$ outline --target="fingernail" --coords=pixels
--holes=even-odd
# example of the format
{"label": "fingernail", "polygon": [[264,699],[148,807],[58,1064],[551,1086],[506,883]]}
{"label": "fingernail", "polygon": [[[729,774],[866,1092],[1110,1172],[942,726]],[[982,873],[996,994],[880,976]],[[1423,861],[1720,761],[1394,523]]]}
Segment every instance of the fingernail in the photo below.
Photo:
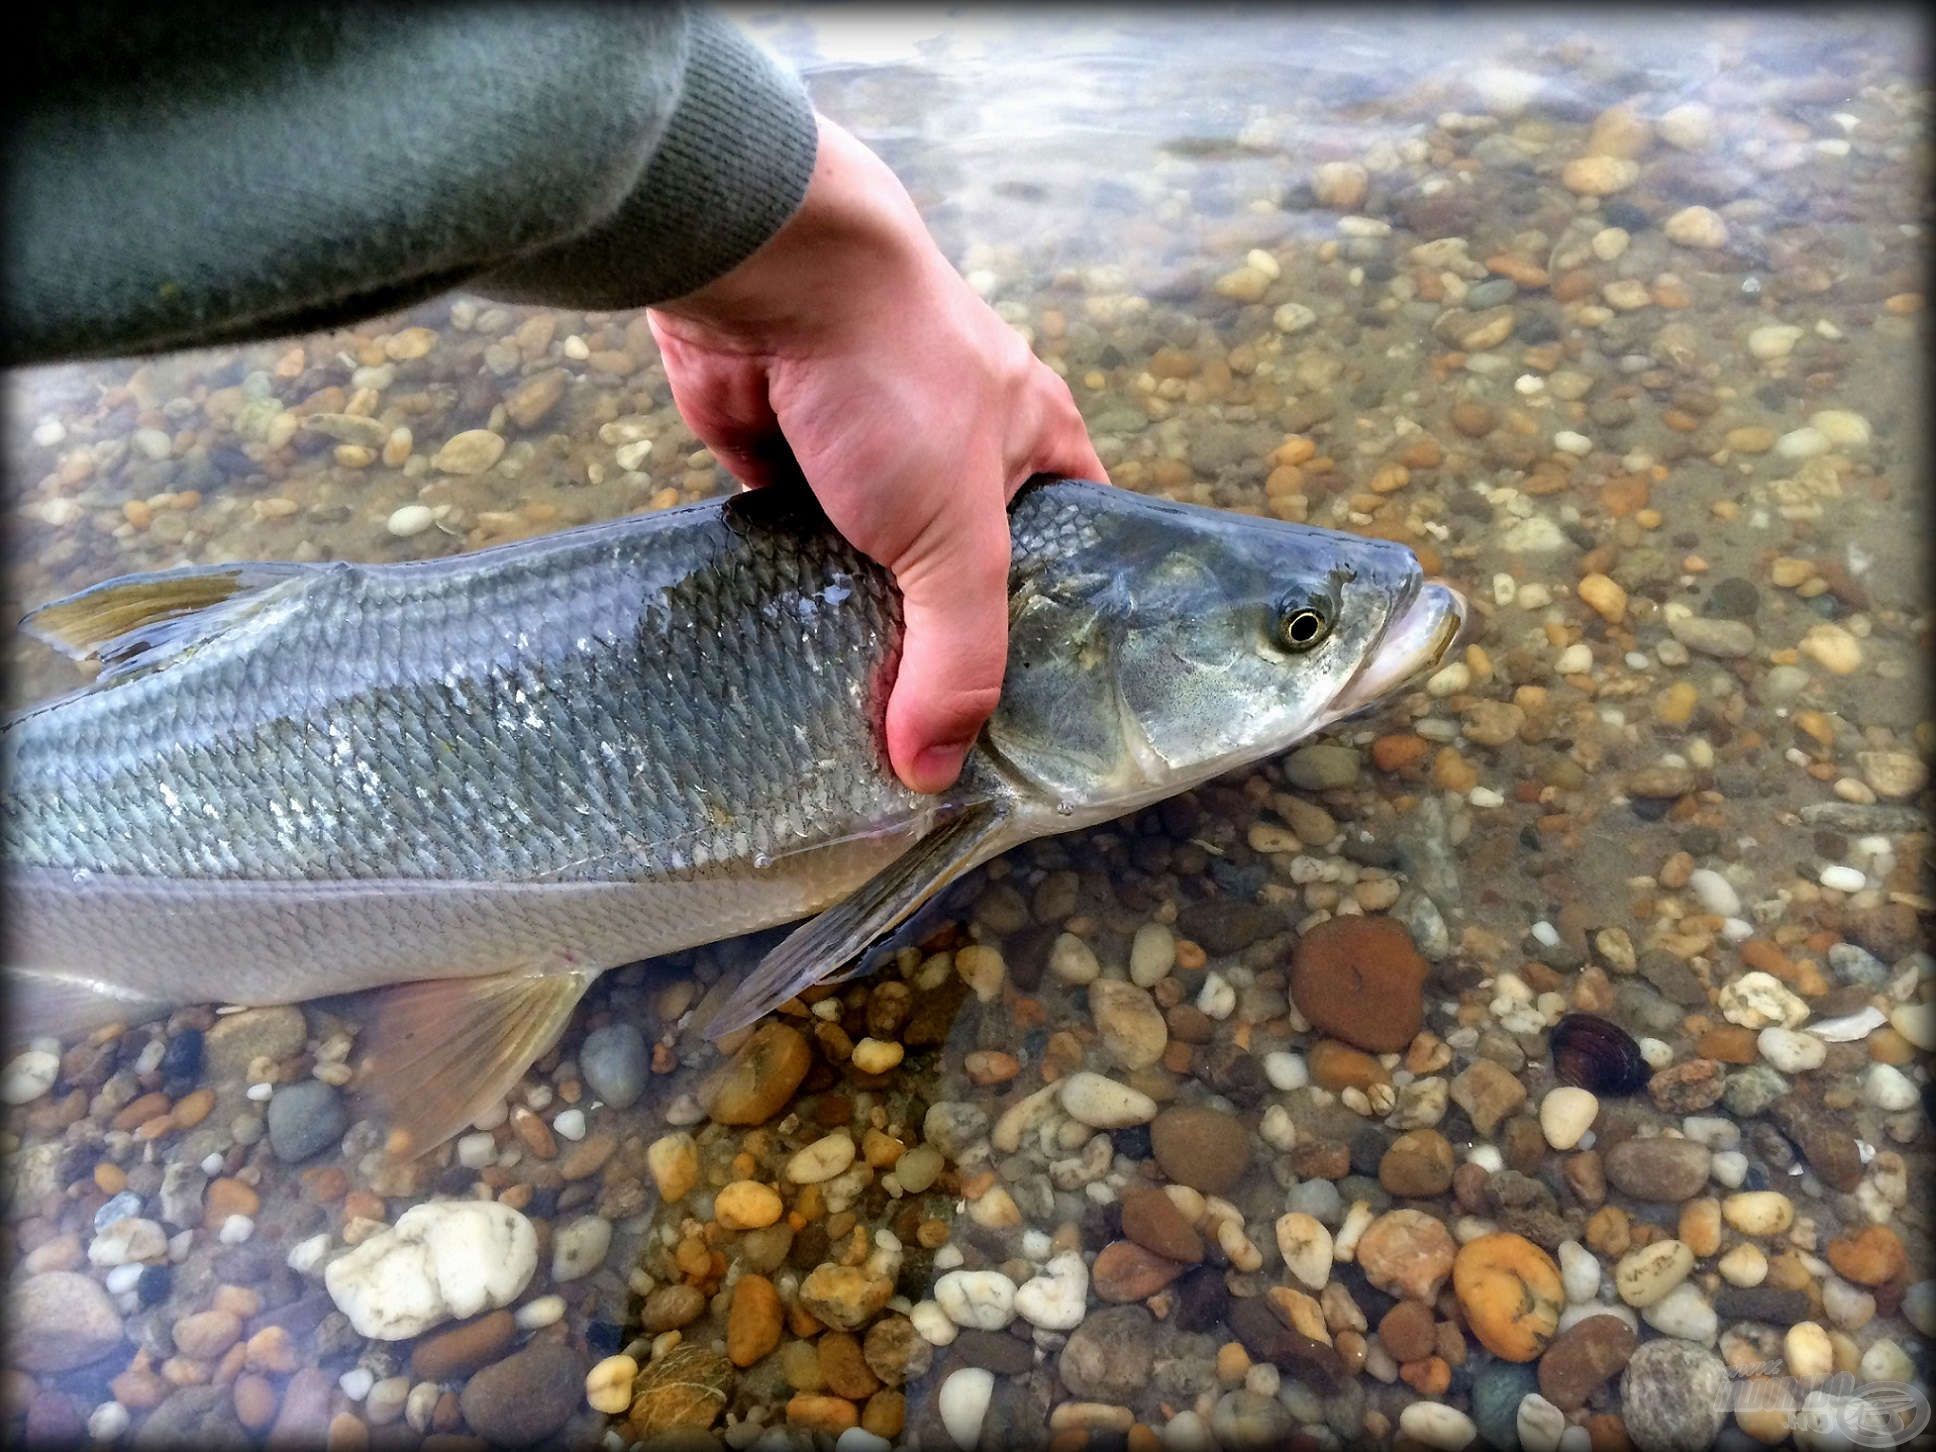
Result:
{"label": "fingernail", "polygon": [[935,745],[923,749],[915,758],[915,773],[925,791],[940,791],[953,782],[972,743],[965,741]]}

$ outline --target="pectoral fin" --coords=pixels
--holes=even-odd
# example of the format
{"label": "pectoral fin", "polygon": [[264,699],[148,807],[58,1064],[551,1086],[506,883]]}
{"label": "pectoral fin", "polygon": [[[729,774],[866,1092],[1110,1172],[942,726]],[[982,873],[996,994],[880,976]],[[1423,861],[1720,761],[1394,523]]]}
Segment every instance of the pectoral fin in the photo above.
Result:
{"label": "pectoral fin", "polygon": [[374,996],[372,1050],[363,1067],[360,1090],[373,1099],[391,1127],[387,1150],[395,1159],[408,1159],[432,1149],[484,1113],[511,1090],[529,1066],[554,1043],[595,974],[577,969],[531,970],[480,977],[425,980],[378,991]]}
{"label": "pectoral fin", "polygon": [[959,876],[1008,822],[1008,807],[994,803],[977,803],[936,828],[844,900],[801,925],[762,959],[756,968],[698,1027],[706,1037],[716,1040],[753,1023],[801,991],[835,975]]}

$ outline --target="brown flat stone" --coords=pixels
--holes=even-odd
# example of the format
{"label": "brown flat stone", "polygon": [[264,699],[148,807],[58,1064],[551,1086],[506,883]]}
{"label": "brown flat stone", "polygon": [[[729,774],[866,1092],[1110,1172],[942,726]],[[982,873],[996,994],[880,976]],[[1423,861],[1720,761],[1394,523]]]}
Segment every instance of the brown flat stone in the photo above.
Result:
{"label": "brown flat stone", "polygon": [[1166,1260],[1194,1265],[1204,1259],[1205,1247],[1202,1237],[1189,1223],[1164,1191],[1155,1187],[1127,1191],[1122,1200],[1122,1227],[1125,1237]]}
{"label": "brown flat stone", "polygon": [[1388,917],[1348,916],[1330,919],[1300,936],[1293,954],[1290,989],[1296,1006],[1314,1028],[1361,1049],[1380,1053],[1402,1051],[1418,1033],[1423,1024],[1423,987],[1429,968],[1402,925]]}

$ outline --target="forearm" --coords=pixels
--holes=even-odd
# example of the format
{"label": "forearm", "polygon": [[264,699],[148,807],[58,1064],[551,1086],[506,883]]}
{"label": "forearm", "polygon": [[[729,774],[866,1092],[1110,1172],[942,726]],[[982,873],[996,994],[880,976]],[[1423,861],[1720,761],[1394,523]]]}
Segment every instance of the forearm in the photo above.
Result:
{"label": "forearm", "polygon": [[37,77],[12,140],[7,226],[9,315],[0,346],[8,363],[148,351],[323,328],[410,303],[460,284],[510,298],[589,308],[634,307],[687,293],[735,267],[785,222],[802,198],[816,153],[814,118],[801,88],[717,17],[655,7],[300,8],[246,13],[201,5],[40,21]]}

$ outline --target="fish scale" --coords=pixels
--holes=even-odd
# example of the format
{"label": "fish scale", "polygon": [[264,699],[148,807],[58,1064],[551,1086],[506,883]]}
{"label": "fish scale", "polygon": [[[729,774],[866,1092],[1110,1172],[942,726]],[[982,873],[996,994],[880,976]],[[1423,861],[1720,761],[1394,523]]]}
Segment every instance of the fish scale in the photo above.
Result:
{"label": "fish scale", "polygon": [[[851,728],[855,706],[868,710],[898,611],[877,570],[832,537],[803,552],[786,521],[737,534],[716,520],[574,541],[553,551],[546,570],[493,575],[489,552],[410,571],[349,570],[319,573],[311,606],[286,632],[258,640],[245,628],[168,667],[28,715],[7,732],[10,863],[190,879],[302,879],[321,869],[345,877],[525,881],[588,873],[628,877],[659,870],[666,855],[695,866],[810,845],[809,820],[835,836],[906,803],[870,742]],[[744,810],[721,822],[706,787],[725,786]],[[823,597],[843,580],[855,583],[837,606]],[[833,779],[850,784],[844,803],[825,795]],[[639,587],[649,579],[671,580],[663,593]],[[803,782],[815,812],[799,812]]]}

